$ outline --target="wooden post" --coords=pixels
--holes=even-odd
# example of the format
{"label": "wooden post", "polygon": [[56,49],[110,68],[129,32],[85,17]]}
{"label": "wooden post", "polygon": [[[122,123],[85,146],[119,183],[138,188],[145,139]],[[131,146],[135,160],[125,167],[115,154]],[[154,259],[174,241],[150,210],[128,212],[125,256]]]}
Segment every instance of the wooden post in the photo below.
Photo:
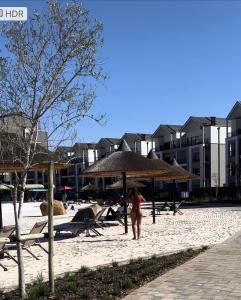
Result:
{"label": "wooden post", "polygon": [[152,200],[152,204],[153,218],[153,224],[155,224],[155,202],[154,187],[155,189],[154,182],[154,178],[152,178],[151,181],[151,188]]}
{"label": "wooden post", "polygon": [[49,283],[50,291],[53,295],[54,293],[54,270],[53,261],[54,251],[53,247],[54,245],[53,224],[53,204],[54,192],[53,194],[54,189],[53,180],[54,170],[54,166],[53,162],[49,162],[48,173],[48,237],[49,251],[48,258],[49,278]]}
{"label": "wooden post", "polygon": [[[125,233],[128,233],[128,225],[127,210],[127,204],[125,200],[124,203],[124,215],[125,213],[124,217],[125,229]],[[122,177],[123,181],[123,199],[126,200],[125,197],[126,199],[126,174],[124,171],[122,174],[123,179]]]}

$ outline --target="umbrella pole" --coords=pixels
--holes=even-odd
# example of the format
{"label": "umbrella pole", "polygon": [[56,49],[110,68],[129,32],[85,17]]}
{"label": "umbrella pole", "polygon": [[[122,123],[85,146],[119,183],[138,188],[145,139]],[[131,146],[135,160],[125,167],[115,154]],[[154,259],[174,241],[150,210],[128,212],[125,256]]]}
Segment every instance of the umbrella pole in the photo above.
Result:
{"label": "umbrella pole", "polygon": [[155,204],[154,189],[154,178],[152,178],[151,181],[151,187],[152,201],[152,205],[153,219],[153,224],[155,224]]}
{"label": "umbrella pole", "polygon": [[[125,233],[128,233],[128,225],[127,210],[127,203],[128,202],[124,201],[124,217],[125,229]],[[126,173],[124,172],[122,173],[123,185],[123,199],[126,200]]]}
{"label": "umbrella pole", "polygon": [[175,216],[176,212],[176,184],[174,179],[173,182],[173,208],[174,206],[173,211],[173,216]]}

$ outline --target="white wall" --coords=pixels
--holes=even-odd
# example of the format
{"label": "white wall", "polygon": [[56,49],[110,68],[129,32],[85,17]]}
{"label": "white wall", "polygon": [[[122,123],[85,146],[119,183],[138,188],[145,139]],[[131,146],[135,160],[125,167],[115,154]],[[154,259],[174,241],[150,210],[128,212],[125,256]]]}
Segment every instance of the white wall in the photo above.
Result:
{"label": "white wall", "polygon": [[[213,143],[218,143],[218,126],[212,126],[210,127],[211,129],[211,138],[210,142]],[[221,144],[225,144],[226,134],[226,126],[224,127],[220,127],[220,142]]]}
{"label": "white wall", "polygon": [[141,141],[139,144],[141,147],[140,151],[141,155],[146,156],[147,156],[149,152],[152,148],[152,144],[153,145],[153,149],[155,149],[155,143],[153,140],[153,144],[151,141]]}

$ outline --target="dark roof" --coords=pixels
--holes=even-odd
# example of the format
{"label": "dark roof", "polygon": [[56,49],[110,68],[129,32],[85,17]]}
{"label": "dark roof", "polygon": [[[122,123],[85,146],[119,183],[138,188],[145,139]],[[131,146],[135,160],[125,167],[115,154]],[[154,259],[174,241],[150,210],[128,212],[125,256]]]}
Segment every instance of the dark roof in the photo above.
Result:
{"label": "dark roof", "polygon": [[[185,132],[185,127],[192,121],[199,124],[200,126],[203,125],[211,125],[211,118],[213,117],[206,117],[190,116],[181,129],[181,131]],[[215,120],[215,125],[220,126],[226,126],[226,120],[225,118],[215,117],[214,116]]]}
{"label": "dark roof", "polygon": [[[210,125],[211,123],[211,117],[198,117],[192,116],[189,118],[191,118],[196,122],[200,123],[202,125]],[[226,124],[226,120],[225,118],[215,117],[216,122],[216,126],[217,125],[225,126]]]}
{"label": "dark roof", "polygon": [[241,117],[241,101],[237,101],[234,105],[226,118],[227,120],[238,119]]}
{"label": "dark roof", "polygon": [[101,138],[96,145],[97,145],[98,148],[99,144],[103,143],[104,142],[108,144],[109,146],[114,145],[119,145],[121,140],[117,138]]}
{"label": "dark roof", "polygon": [[83,150],[94,149],[96,148],[96,143],[75,143],[73,147],[73,148],[77,153],[79,150]]}
{"label": "dark roof", "polygon": [[173,133],[180,132],[180,131],[182,127],[182,125],[176,125],[164,124],[160,124],[153,134],[152,133],[152,137],[155,137],[156,133],[157,134],[161,127],[165,127],[168,130]]}
{"label": "dark roof", "polygon": [[121,139],[126,138],[127,138],[134,141],[139,140],[143,141],[147,140],[151,140],[152,135],[151,134],[139,133],[125,133],[122,137]]}
{"label": "dark roof", "polygon": [[61,154],[61,153],[74,152],[74,151],[73,147],[69,146],[60,146],[58,147],[57,147],[55,152]]}

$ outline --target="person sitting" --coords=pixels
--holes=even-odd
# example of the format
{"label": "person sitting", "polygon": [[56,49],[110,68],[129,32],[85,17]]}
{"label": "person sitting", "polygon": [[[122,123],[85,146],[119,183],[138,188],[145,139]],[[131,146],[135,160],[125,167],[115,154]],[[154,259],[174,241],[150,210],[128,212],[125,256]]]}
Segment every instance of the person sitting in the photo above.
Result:
{"label": "person sitting", "polygon": [[124,203],[122,202],[120,202],[120,206],[118,207],[116,211],[111,207],[110,206],[105,217],[105,220],[109,221],[116,220],[120,215],[124,213]]}

